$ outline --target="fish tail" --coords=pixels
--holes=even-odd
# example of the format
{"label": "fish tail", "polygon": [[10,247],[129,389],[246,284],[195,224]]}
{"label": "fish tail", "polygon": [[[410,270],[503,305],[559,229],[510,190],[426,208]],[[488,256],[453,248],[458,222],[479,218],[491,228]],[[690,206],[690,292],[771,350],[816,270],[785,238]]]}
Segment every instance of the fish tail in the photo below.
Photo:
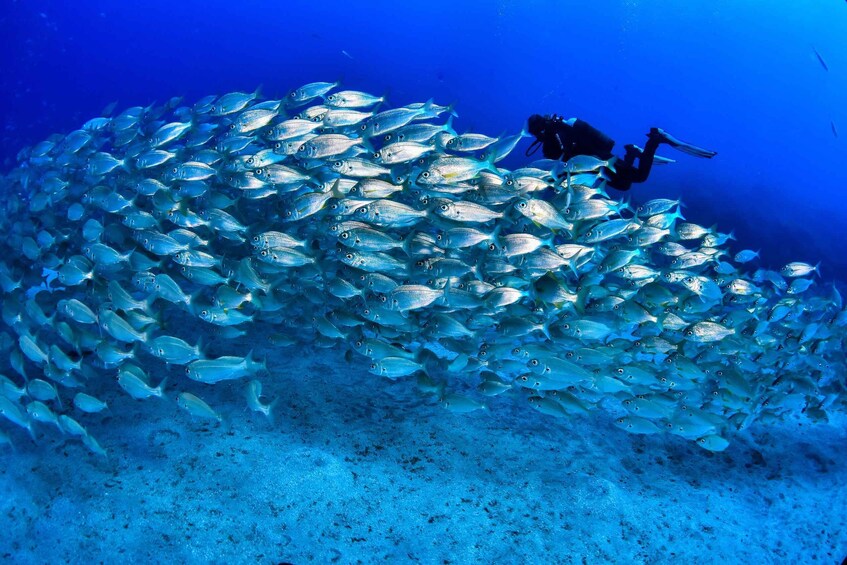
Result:
{"label": "fish tail", "polygon": [[267,412],[265,414],[266,417],[271,424],[274,424],[275,422],[274,410],[281,400],[281,398],[277,398],[269,404],[267,408]]}
{"label": "fish tail", "polygon": [[455,116],[455,112],[451,112],[443,128],[445,132],[449,133],[455,136],[458,135],[453,126],[453,120]]}
{"label": "fish tail", "polygon": [[266,363],[266,358],[259,361],[254,358],[254,350],[250,350],[246,358],[246,365],[249,371],[254,372],[259,372],[260,370],[267,373],[268,371]]}
{"label": "fish tail", "polygon": [[[330,189],[330,192],[333,198],[339,199],[343,199],[347,196],[340,188],[340,178],[336,179]],[[372,153],[374,152],[372,147],[368,149]]]}
{"label": "fish tail", "polygon": [[485,157],[484,162],[483,160],[484,165],[481,170],[487,170],[491,172],[497,173],[498,169],[496,165],[497,154],[494,152],[490,152],[490,154]]}
{"label": "fish tail", "polygon": [[450,103],[447,107],[447,113],[451,115],[450,116],[458,118],[459,117],[457,112],[454,110],[456,103],[455,101]]}
{"label": "fish tail", "polygon": [[166,385],[168,380],[167,376],[162,379],[159,384],[154,390],[155,394],[162,399],[166,399],[167,397],[164,391]]}

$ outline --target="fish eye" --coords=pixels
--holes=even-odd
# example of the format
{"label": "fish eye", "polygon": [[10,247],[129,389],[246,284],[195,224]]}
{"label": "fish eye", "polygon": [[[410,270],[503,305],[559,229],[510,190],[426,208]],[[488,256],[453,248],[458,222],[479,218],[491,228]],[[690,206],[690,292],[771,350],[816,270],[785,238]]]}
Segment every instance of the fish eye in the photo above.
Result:
{"label": "fish eye", "polygon": [[442,211],[447,211],[449,208],[450,207],[446,204],[443,204],[439,206]]}
{"label": "fish eye", "polygon": [[440,233],[436,235],[436,239],[437,241],[441,241],[443,239],[443,235]]}
{"label": "fish eye", "polygon": [[619,368],[615,371],[620,375],[622,375],[624,372],[623,368]]}
{"label": "fish eye", "polygon": [[255,242],[258,242],[259,240],[259,236],[253,236],[252,240]]}
{"label": "fish eye", "polygon": [[342,162],[340,161],[336,161],[334,164],[334,165],[336,168],[340,168],[342,166]]}
{"label": "fish eye", "polygon": [[175,168],[172,168],[172,173],[175,174],[178,172],[178,168],[177,167],[173,167]]}
{"label": "fish eye", "polygon": [[365,309],[364,311],[363,309],[363,314],[367,316],[368,315],[370,315],[370,311],[369,309]]}
{"label": "fish eye", "polygon": [[332,94],[327,97],[328,101],[334,101],[336,97],[336,95]]}
{"label": "fish eye", "polygon": [[301,145],[298,149],[298,151],[305,151],[305,144],[303,145]]}
{"label": "fish eye", "polygon": [[[380,301],[384,303],[387,301],[387,297],[383,295],[380,295],[379,298]],[[396,300],[393,302],[397,302]]]}
{"label": "fish eye", "polygon": [[568,352],[565,354],[566,358],[570,359],[574,357],[574,353],[572,352]]}
{"label": "fish eye", "polygon": [[539,365],[539,361],[537,359],[533,359],[530,361],[530,365],[531,365],[534,367]]}
{"label": "fish eye", "polygon": [[489,250],[491,251],[495,251],[496,249],[496,245],[492,243],[490,243],[488,247]]}
{"label": "fish eye", "polygon": [[274,149],[280,149],[282,145],[282,143],[280,142],[276,142],[274,145]]}
{"label": "fish eye", "polygon": [[367,205],[362,207],[357,210],[357,211],[362,214],[366,214],[368,211]]}
{"label": "fish eye", "polygon": [[685,333],[685,335],[689,336],[693,335],[693,331],[691,330],[687,330]]}
{"label": "fish eye", "polygon": [[510,179],[505,182],[505,184],[508,186],[512,186],[514,183],[514,181]]}
{"label": "fish eye", "polygon": [[431,174],[427,171],[424,171],[421,176],[424,178],[428,178],[430,175]]}
{"label": "fish eye", "polygon": [[266,257],[268,253],[268,251],[267,250],[263,250],[260,252],[261,256]]}
{"label": "fish eye", "polygon": [[344,232],[340,234],[340,237],[343,239],[347,239],[349,238],[349,234],[348,232]]}
{"label": "fish eye", "polygon": [[200,314],[202,318],[203,317],[208,315],[208,311],[206,310],[202,310]]}
{"label": "fish eye", "polygon": [[381,156],[381,152],[377,151],[378,152],[373,153],[373,158],[375,159],[379,159]]}
{"label": "fish eye", "polygon": [[563,329],[566,330],[570,329],[570,328],[569,324],[566,323],[562,325]]}
{"label": "fish eye", "polygon": [[362,124],[360,127],[361,130],[364,131],[367,129],[367,124]]}
{"label": "fish eye", "polygon": [[348,253],[344,256],[349,260],[352,260],[353,258],[354,257],[352,253]]}
{"label": "fish eye", "polygon": [[522,208],[526,208],[527,206],[527,202],[525,201],[520,201],[519,203],[519,207]]}

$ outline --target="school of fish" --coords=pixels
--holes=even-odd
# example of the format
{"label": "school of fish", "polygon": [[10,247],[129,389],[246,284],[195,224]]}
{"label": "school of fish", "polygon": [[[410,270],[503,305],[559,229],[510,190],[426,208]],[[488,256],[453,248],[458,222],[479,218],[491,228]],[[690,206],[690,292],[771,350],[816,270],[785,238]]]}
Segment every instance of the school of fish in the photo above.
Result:
{"label": "school of fish", "polygon": [[[249,408],[271,417],[273,405],[262,393],[262,384],[283,377],[248,350],[225,356],[211,356],[202,340],[224,341],[246,336],[256,343],[284,347],[300,343],[347,351],[349,362],[361,360],[376,378],[415,378],[420,390],[456,413],[485,408],[488,397],[506,394],[550,416],[565,418],[603,409],[621,428],[635,434],[673,433],[712,451],[724,450],[735,433],[757,421],[767,423],[800,413],[816,422],[845,407],[845,333],[847,314],[837,289],[814,284],[817,266],[795,261],[777,270],[744,268],[757,254],[749,250],[729,254],[729,235],[684,220],[678,200],[652,200],[634,208],[604,191],[604,169],[615,164],[582,155],[565,162],[539,161],[511,171],[497,166],[527,134],[494,137],[454,131],[452,109],[429,101],[386,110],[383,98],[330,83],[313,83],[294,89],[282,100],[262,100],[257,93],[231,93],[184,105],[178,97],[161,106],[135,107],[93,119],[66,135],[55,135],[19,153],[17,167],[2,178],[0,282],[3,291],[0,380],[0,435],[54,433],[79,438],[93,453],[106,453],[87,428],[108,405],[109,394],[128,394],[140,403],[172,399],[194,417],[220,420],[216,410],[185,385],[241,381]],[[151,381],[167,367],[179,370],[167,383]]]}

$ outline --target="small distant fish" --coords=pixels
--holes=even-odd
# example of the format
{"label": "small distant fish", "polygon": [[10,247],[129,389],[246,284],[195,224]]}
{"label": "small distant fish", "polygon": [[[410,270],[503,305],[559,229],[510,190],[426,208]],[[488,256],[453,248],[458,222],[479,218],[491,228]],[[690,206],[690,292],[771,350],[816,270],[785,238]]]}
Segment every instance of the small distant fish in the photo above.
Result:
{"label": "small distant fish", "polygon": [[342,50],[341,53],[346,57],[352,60],[354,60],[354,56],[353,58],[346,50]]}
{"label": "small distant fish", "polygon": [[838,131],[834,121],[831,121],[831,129],[833,134],[837,139],[838,137]]}
{"label": "small distant fish", "polygon": [[825,71],[829,71],[829,68],[822,56],[817,49],[813,46],[812,49],[819,62]]}

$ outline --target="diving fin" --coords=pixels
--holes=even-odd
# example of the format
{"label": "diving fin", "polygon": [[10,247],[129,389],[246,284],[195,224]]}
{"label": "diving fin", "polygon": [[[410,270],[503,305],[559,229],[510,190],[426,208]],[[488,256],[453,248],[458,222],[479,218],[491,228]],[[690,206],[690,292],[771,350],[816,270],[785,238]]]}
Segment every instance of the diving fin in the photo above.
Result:
{"label": "diving fin", "polygon": [[[659,165],[672,163],[676,163],[676,160],[669,158],[656,155],[654,157],[654,164]],[[643,149],[637,145],[633,144],[624,145],[627,153],[631,152],[635,152],[638,157],[643,153]]]}
{"label": "diving fin", "polygon": [[718,154],[716,152],[704,149],[682,141],[676,138],[659,128],[651,128],[649,136],[659,136],[661,141],[678,150],[696,157],[707,158],[711,158]]}

